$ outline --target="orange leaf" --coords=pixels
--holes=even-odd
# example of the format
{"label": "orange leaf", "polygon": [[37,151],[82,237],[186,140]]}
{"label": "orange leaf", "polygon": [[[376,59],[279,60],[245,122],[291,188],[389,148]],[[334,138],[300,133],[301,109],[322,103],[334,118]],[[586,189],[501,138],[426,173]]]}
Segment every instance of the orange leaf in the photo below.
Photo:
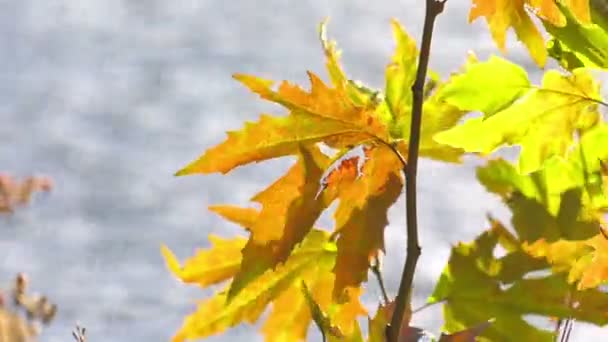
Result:
{"label": "orange leaf", "polygon": [[384,249],[384,228],[388,224],[387,211],[397,199],[401,193],[402,183],[400,161],[391,150],[385,147],[377,147],[366,150],[367,159],[362,169],[361,178],[352,179],[352,165],[343,170],[347,172],[347,180],[339,185],[338,191],[340,203],[335,213],[336,228],[338,252],[337,260],[334,270],[337,276],[333,294],[338,299],[345,287],[358,287],[360,283],[366,280],[370,258],[377,255],[378,251]]}
{"label": "orange leaf", "polygon": [[232,284],[229,294],[230,299],[251,281],[262,274],[267,270],[286,260],[292,250],[308,233],[325,207],[325,203],[321,198],[316,196],[319,189],[320,180],[329,161],[315,146],[309,149],[303,148],[298,161],[286,174],[266,189],[256,195],[252,200],[262,204],[262,209],[255,223],[251,229],[252,233],[243,251],[243,260],[242,265]]}
{"label": "orange leaf", "polygon": [[312,89],[308,92],[295,85],[283,81],[277,92],[271,89],[272,81],[246,75],[235,75],[234,78],[265,99],[280,104],[291,111],[287,117],[272,117],[264,114],[258,123],[246,123],[244,130],[229,132],[226,141],[206,151],[204,155],[176,173],[178,175],[219,172],[226,173],[234,168],[245,164],[283,156],[297,154],[300,144],[308,146],[317,142],[324,142],[332,147],[339,148],[377,139],[388,140],[388,132],[384,125],[376,116],[373,109],[356,105],[349,97],[343,87],[331,88],[325,85],[315,74],[308,72]]}
{"label": "orange leaf", "polygon": [[531,19],[526,11],[524,0],[472,0],[472,7],[469,16],[469,23],[482,16],[486,18],[493,38],[500,49],[505,53],[505,43],[507,30],[512,27],[515,31],[518,38],[528,49],[535,62],[540,66],[544,66],[547,57],[547,53],[542,35]]}

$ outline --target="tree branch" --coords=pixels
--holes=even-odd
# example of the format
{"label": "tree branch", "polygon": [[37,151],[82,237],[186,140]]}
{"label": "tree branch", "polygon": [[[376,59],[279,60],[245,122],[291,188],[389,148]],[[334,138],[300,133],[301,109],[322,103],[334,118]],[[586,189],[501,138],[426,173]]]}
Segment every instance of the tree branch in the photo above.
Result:
{"label": "tree branch", "polygon": [[416,199],[416,185],[417,165],[419,149],[421,119],[424,99],[424,86],[428,67],[433,28],[436,17],[443,11],[446,0],[426,0],[426,9],[421,46],[416,78],[412,88],[413,97],[409,147],[407,165],[404,170],[405,176],[407,236],[407,255],[396,300],[395,308],[390,325],[387,329],[388,342],[397,342],[406,307],[410,299],[411,289],[417,261],[421,253],[418,238]]}

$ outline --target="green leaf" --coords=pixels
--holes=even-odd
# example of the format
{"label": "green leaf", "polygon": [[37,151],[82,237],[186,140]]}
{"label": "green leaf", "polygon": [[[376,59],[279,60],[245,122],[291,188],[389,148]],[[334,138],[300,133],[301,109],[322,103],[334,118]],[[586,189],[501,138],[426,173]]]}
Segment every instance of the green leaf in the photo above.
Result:
{"label": "green leaf", "polygon": [[[604,28],[594,23],[588,24],[583,24],[577,20],[567,6],[557,2],[557,5],[565,16],[567,21],[565,26],[555,26],[549,22],[542,21],[548,33],[549,33],[577,57],[583,66],[589,67],[608,68],[608,31]],[[559,58],[560,56],[554,56]]]}
{"label": "green leaf", "polygon": [[[596,290],[574,291],[563,275],[552,275],[547,277],[531,279],[520,278],[514,281],[511,286],[505,289],[504,284],[500,279],[501,270],[504,266],[501,261],[493,256],[499,237],[495,229],[491,229],[479,236],[473,243],[467,244],[462,243],[453,248],[449,261],[433,293],[429,299],[430,304],[444,301],[445,332],[452,333],[494,318],[494,323],[481,333],[479,341],[498,341],[511,340],[514,336],[523,341],[553,341],[553,333],[533,326],[524,320],[524,315],[534,314],[552,317],[568,317],[597,324],[608,324],[608,317],[605,313],[605,308],[608,303],[608,294]],[[572,302],[578,302],[578,306],[574,308],[567,305],[564,298],[572,297]]]}
{"label": "green leaf", "polygon": [[471,111],[480,111],[484,113],[484,117],[488,118],[509,106],[522,95],[530,90],[530,83],[525,70],[518,65],[496,56],[492,56],[488,61],[467,63],[466,71],[454,77],[443,87],[438,95],[439,99],[447,102],[462,110]]}
{"label": "green leaf", "polygon": [[599,85],[588,69],[575,69],[571,75],[563,75],[553,69],[545,73],[541,87],[530,91],[522,98],[509,107],[484,120],[479,117],[468,120],[463,124],[435,135],[435,140],[441,143],[461,148],[468,152],[478,152],[487,155],[503,145],[522,145],[518,166],[519,172],[527,174],[541,168],[546,160],[554,156],[565,157],[574,145],[574,132],[579,131],[584,132],[596,125],[602,119],[598,111]]}

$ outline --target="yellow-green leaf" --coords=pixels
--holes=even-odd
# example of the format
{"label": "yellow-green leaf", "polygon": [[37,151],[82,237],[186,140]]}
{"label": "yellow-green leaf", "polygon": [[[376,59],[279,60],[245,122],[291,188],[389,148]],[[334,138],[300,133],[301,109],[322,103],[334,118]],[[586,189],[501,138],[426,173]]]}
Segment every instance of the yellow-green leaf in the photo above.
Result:
{"label": "yellow-green leaf", "polygon": [[438,94],[439,99],[447,102],[462,110],[483,112],[486,118],[491,116],[509,106],[522,95],[530,90],[530,83],[527,76],[527,72],[520,66],[493,55],[489,60],[482,62],[468,62],[464,72],[456,75],[442,87]]}
{"label": "yellow-green leaf", "polygon": [[554,156],[566,157],[574,143],[574,135],[577,130],[585,131],[596,125],[601,120],[598,110],[599,86],[587,69],[577,69],[570,75],[563,75],[556,71],[552,70],[545,73],[542,86],[531,91],[518,102],[487,119],[479,118],[469,119],[463,124],[434,136],[438,142],[461,148],[468,152],[479,152],[487,155],[502,145],[522,145],[519,161],[519,171],[526,174],[541,168],[546,160]]}

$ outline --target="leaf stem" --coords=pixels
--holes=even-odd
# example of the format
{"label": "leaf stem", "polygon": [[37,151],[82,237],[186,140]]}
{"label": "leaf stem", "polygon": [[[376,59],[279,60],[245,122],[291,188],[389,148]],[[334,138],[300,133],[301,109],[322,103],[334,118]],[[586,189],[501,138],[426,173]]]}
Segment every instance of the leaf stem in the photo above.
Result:
{"label": "leaf stem", "polygon": [[382,293],[385,305],[388,305],[390,301],[389,297],[388,297],[386,289],[384,283],[380,267],[380,262],[378,256],[376,256],[374,260],[374,264],[372,264],[371,269],[374,274],[376,277],[380,287],[380,289]]}
{"label": "leaf stem", "polygon": [[430,55],[430,49],[434,23],[437,16],[443,11],[446,0],[426,0],[426,9],[420,53],[415,81],[412,87],[413,99],[407,165],[404,169],[405,176],[407,239],[407,255],[396,300],[395,308],[390,325],[387,329],[388,342],[397,342],[407,303],[410,299],[411,289],[416,266],[421,250],[418,239],[416,199],[416,185],[417,165],[419,149],[421,120],[424,97],[424,88]]}

